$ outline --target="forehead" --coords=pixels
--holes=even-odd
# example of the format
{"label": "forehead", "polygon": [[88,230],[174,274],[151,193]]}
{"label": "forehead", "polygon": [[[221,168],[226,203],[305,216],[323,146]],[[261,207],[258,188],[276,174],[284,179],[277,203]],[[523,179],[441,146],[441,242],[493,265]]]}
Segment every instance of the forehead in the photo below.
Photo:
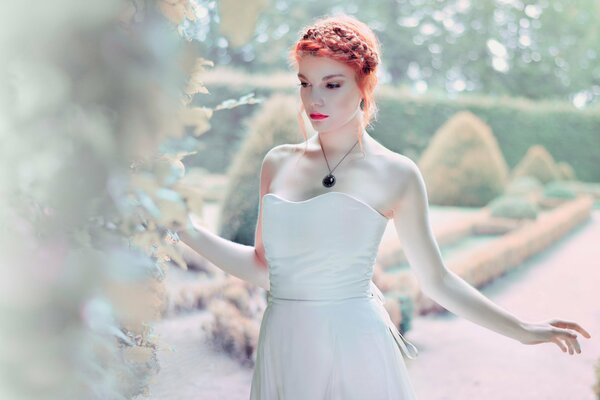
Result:
{"label": "forehead", "polygon": [[325,57],[309,56],[311,55],[302,57],[299,61],[298,66],[299,67],[298,76],[307,79],[313,79],[318,80],[327,79],[333,77],[344,77],[349,78],[354,75],[353,69],[347,65],[341,62]]}

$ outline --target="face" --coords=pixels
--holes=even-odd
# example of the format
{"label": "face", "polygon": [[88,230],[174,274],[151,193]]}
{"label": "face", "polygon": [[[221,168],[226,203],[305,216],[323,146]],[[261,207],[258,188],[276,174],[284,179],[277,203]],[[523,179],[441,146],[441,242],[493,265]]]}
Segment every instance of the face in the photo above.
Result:
{"label": "face", "polygon": [[[302,103],[314,129],[319,132],[335,130],[348,124],[360,116],[361,93],[355,80],[355,74],[352,68],[340,62],[329,58],[312,56],[308,55],[303,57],[299,62],[299,71],[298,76]],[[310,114],[322,114],[328,117],[319,119]]]}

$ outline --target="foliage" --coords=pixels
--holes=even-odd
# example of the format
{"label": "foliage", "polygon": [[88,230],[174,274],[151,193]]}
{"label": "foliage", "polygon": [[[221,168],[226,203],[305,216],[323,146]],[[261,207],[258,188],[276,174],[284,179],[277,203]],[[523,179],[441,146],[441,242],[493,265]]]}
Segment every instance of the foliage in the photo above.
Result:
{"label": "foliage", "polygon": [[229,277],[225,282],[221,291],[215,294],[207,306],[213,317],[205,322],[201,327],[207,334],[210,341],[216,348],[220,348],[245,364],[252,365],[256,357],[256,349],[260,327],[260,318],[263,314],[266,307],[266,300],[262,295],[263,290],[254,285],[243,282],[236,278]]}
{"label": "foliage", "polygon": [[236,242],[250,245],[254,244],[254,235],[258,212],[259,193],[260,189],[259,184],[261,165],[266,153],[275,146],[285,143],[296,143],[304,141],[298,129],[295,111],[298,107],[297,100],[290,96],[276,94],[264,102],[251,118],[245,121],[247,136],[228,172],[229,176],[225,199],[222,203],[220,235]]}
{"label": "foliage", "polygon": [[400,326],[398,327],[401,333],[404,334],[412,329],[412,324],[415,312],[415,305],[412,299],[409,295],[399,295],[398,299],[401,309],[402,316]]}
{"label": "foliage", "polygon": [[184,188],[177,185],[184,172],[181,158],[194,152],[195,141],[188,148],[160,147],[164,141],[180,139],[185,126],[191,126],[197,136],[204,132],[211,110],[186,106],[181,96],[202,93],[201,87],[185,83],[192,64],[211,65],[207,60],[198,60],[157,10],[156,1],[111,1],[86,3],[64,0],[61,4],[43,3],[34,14],[26,3],[3,4],[0,14],[26,23],[4,24],[7,31],[0,42],[2,89],[1,93],[0,202],[0,245],[2,276],[7,276],[0,300],[0,337],[12,345],[0,352],[0,368],[11,373],[0,376],[0,398],[91,399],[127,399],[146,391],[151,376],[158,371],[157,351],[160,345],[149,324],[163,313],[165,296],[163,280],[166,261],[174,261],[185,268],[179,255],[161,239],[159,227],[186,223],[188,210],[200,211]]}
{"label": "foliage", "polygon": [[514,195],[502,195],[493,200],[486,206],[490,208],[491,215],[495,217],[499,217],[517,219],[536,219],[538,215],[539,209],[536,203],[522,196]]}
{"label": "foliage", "polygon": [[[465,95],[449,98],[443,93],[429,93],[417,96],[410,94],[405,88],[382,86],[378,87],[377,101],[380,108],[378,119],[369,131],[377,140],[390,149],[415,159],[421,155],[434,132],[457,112],[468,110],[483,120],[493,131],[508,165],[512,167],[518,163],[532,144],[542,144],[556,159],[569,162],[581,181],[600,181],[600,153],[594,149],[600,148],[600,108],[579,110],[567,102],[543,100],[534,102],[523,98]],[[227,69],[216,69],[205,73],[204,81],[213,94],[207,101],[208,105],[217,104],[227,98],[238,97],[250,92],[261,98],[267,98],[278,92],[298,96],[298,89],[294,84],[296,77],[291,74],[274,73],[253,75]],[[229,165],[245,135],[245,131],[240,128],[240,122],[254,111],[253,107],[241,106],[229,113],[214,113],[212,127],[201,139],[210,150],[188,162],[214,172],[223,172]],[[573,140],[569,132],[576,132],[577,140]]]}
{"label": "foliage", "polygon": [[597,400],[600,400],[600,358],[596,358],[594,366],[594,370],[595,380],[594,384],[592,387],[593,392],[596,397]]}
{"label": "foliage", "polygon": [[572,166],[568,163],[563,161],[561,161],[557,163],[558,173],[559,171],[559,179],[570,180],[574,180],[576,179],[576,175],[574,170]]}
{"label": "foliage", "polygon": [[549,182],[561,178],[556,164],[551,154],[541,145],[533,145],[527,152],[523,158],[514,168],[511,172],[512,179],[522,176],[532,176],[538,179],[541,183],[545,184]]}
{"label": "foliage", "polygon": [[532,176],[527,175],[518,177],[510,181],[504,191],[504,194],[517,196],[521,195],[523,196],[527,195],[534,194],[543,190],[544,186],[538,179]]}
{"label": "foliage", "polygon": [[[203,53],[221,65],[239,66],[254,73],[285,69],[285,60],[281,56],[297,38],[298,31],[311,20],[319,16],[344,12],[362,19],[375,30],[382,43],[383,54],[382,75],[388,83],[412,87],[416,93],[432,89],[451,93],[468,92],[508,96],[522,96],[534,99],[560,98],[571,101],[578,95],[578,102],[598,102],[600,91],[598,87],[600,44],[599,28],[593,21],[600,19],[600,8],[592,0],[525,2],[504,1],[486,2],[443,0],[428,0],[408,2],[380,2],[366,3],[359,0],[306,2],[279,0],[270,7],[263,8],[251,39],[243,44],[230,34],[223,33],[219,22],[220,10],[208,3],[206,7],[206,17],[196,23]],[[236,2],[240,15],[244,15],[246,6]],[[239,25],[242,33],[248,37],[246,25]],[[257,14],[253,8],[249,15]],[[223,24],[232,25],[227,19]]]}
{"label": "foliage", "polygon": [[464,111],[456,114],[441,127],[434,135],[429,146],[422,154],[419,164],[428,188],[428,196],[431,204],[448,205],[482,206],[503,191],[507,178],[508,168],[491,130],[484,122],[468,111]]}
{"label": "foliage", "polygon": [[[246,1],[242,2],[235,0],[221,0],[219,3],[221,14],[221,18],[219,28],[228,39],[232,46],[237,47],[245,45],[250,41],[255,30],[257,21],[261,11],[268,6],[269,2],[265,0]],[[244,15],[244,18],[239,18],[240,15]]]}
{"label": "foliage", "polygon": [[577,197],[577,193],[573,190],[571,186],[560,181],[555,181],[545,185],[543,193],[544,197],[550,198],[571,199]]}

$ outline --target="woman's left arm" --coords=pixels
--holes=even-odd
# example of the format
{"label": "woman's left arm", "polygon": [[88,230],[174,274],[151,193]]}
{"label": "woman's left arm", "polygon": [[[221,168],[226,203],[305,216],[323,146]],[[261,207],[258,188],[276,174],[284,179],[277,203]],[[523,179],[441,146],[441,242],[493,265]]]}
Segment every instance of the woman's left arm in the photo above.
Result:
{"label": "woman's left arm", "polygon": [[514,339],[524,344],[532,344],[546,342],[555,342],[563,351],[567,351],[559,340],[564,340],[569,347],[569,353],[573,354],[574,348],[579,354],[581,351],[576,335],[567,329],[574,329],[589,338],[589,334],[576,323],[559,320],[554,320],[543,323],[531,323],[520,320],[515,316],[492,302],[476,289],[446,267],[443,261],[429,221],[428,199],[423,178],[416,164],[407,157],[401,156],[399,163],[402,184],[400,200],[394,210],[394,224],[403,249],[410,265],[420,283],[424,293],[445,308],[455,314],[503,335]]}

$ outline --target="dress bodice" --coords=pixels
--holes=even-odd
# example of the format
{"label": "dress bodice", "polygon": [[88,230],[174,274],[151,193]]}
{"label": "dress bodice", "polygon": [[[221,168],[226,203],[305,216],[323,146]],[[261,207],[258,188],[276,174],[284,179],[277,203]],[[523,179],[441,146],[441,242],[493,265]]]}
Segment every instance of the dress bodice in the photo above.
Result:
{"label": "dress bodice", "polygon": [[270,289],[268,295],[269,299],[300,301],[304,300],[323,301],[334,301],[355,298],[374,298],[377,305],[376,309],[401,351],[410,358],[416,358],[419,350],[401,335],[384,307],[384,295],[372,281],[374,265],[379,245],[389,219],[366,203],[346,193],[331,191],[304,201],[291,201],[271,193],[264,194],[262,201],[262,235],[266,258],[269,268]]}
{"label": "dress bodice", "polygon": [[265,257],[269,265],[270,291],[274,297],[313,300],[329,300],[368,295],[377,251],[389,219],[364,202],[346,193],[331,191],[304,201],[290,201],[270,192],[263,197],[262,226],[262,235],[265,251]]}

